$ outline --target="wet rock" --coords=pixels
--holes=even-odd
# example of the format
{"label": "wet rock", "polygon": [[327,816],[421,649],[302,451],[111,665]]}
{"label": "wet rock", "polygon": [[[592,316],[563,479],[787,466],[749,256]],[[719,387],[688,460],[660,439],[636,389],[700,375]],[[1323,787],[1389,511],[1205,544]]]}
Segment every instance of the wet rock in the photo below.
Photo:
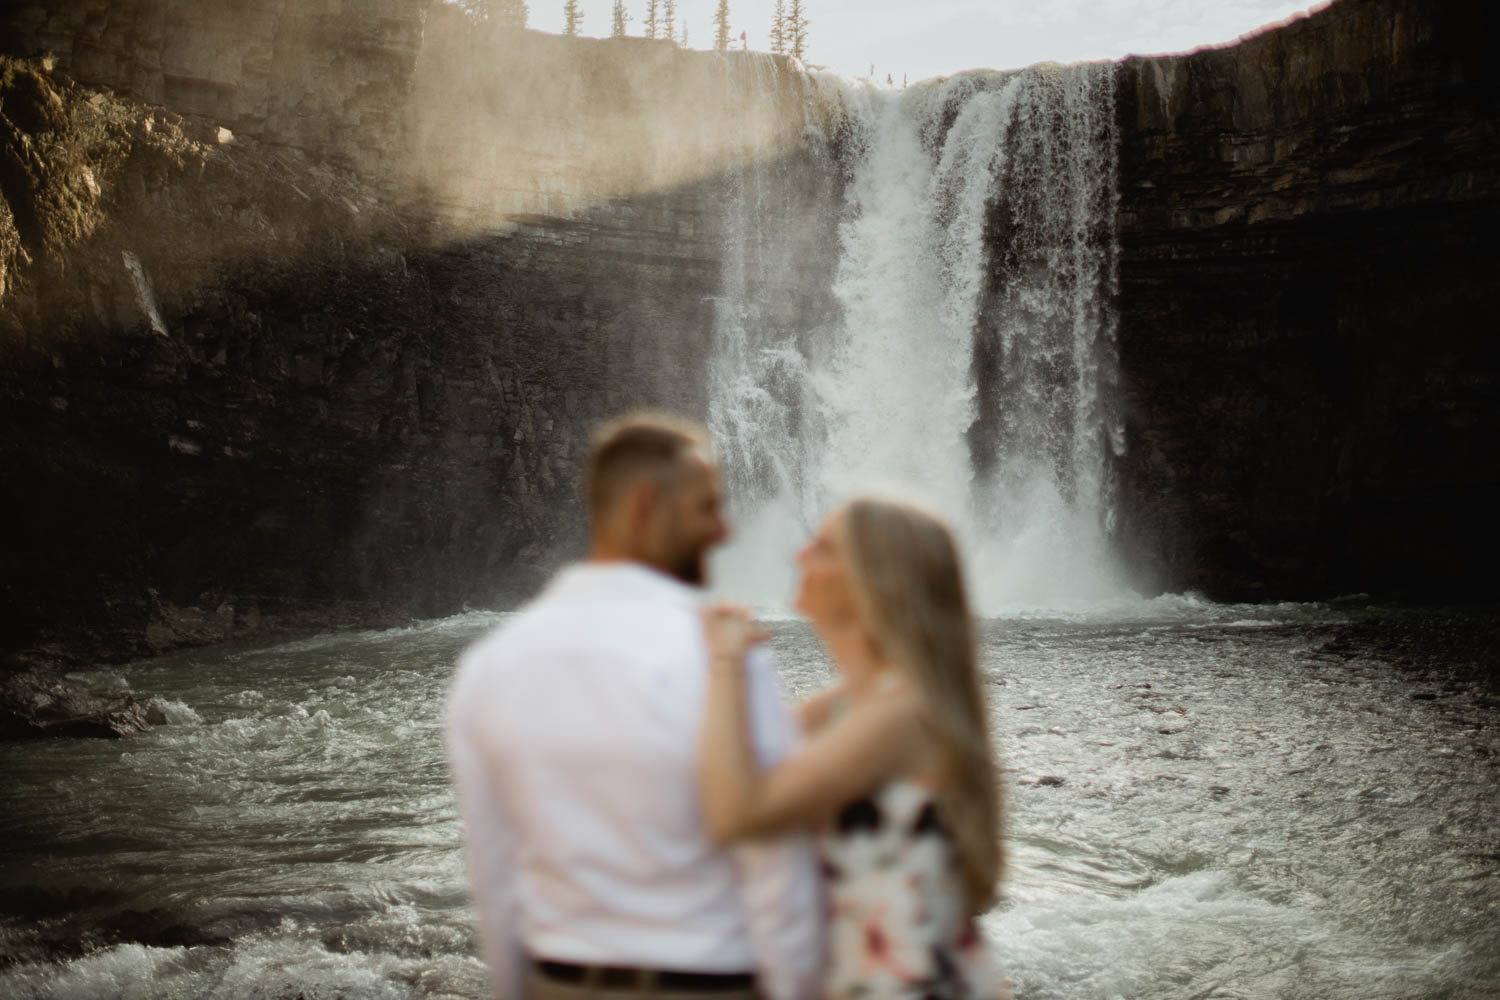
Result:
{"label": "wet rock", "polygon": [[1036,783],[1040,786],[1060,786],[1064,784],[1066,780],[1062,777],[1053,775],[1043,775],[1038,778]]}
{"label": "wet rock", "polygon": [[117,738],[167,723],[166,717],[153,699],[143,699],[129,692],[95,690],[80,682],[33,670],[0,679],[0,739],[18,739],[48,737],[76,737]]}

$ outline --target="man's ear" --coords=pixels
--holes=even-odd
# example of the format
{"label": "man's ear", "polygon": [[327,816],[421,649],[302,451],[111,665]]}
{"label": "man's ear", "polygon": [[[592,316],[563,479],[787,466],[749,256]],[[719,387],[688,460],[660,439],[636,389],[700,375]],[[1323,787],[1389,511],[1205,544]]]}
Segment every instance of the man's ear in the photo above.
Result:
{"label": "man's ear", "polygon": [[626,517],[626,522],[631,530],[637,534],[646,530],[650,522],[656,498],[656,486],[648,481],[642,479],[628,485],[623,501],[623,507]]}

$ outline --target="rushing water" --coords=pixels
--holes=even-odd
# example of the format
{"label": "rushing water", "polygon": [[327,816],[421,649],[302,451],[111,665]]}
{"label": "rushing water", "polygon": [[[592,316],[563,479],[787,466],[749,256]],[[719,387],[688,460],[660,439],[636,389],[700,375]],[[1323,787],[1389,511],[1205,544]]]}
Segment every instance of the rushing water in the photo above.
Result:
{"label": "rushing water", "polygon": [[[1330,638],[1375,611],[1321,606],[1215,607],[1176,597],[1146,602],[1123,596],[1110,555],[1112,460],[1124,447],[1115,392],[1116,143],[1111,68],[1083,66],[964,76],[894,92],[813,76],[806,99],[838,106],[831,135],[807,106],[807,141],[844,203],[792,232],[767,231],[762,220],[794,216],[780,161],[751,163],[736,176],[726,205],[723,290],[717,304],[709,407],[742,530],[720,573],[766,605],[785,602],[790,550],[832,500],[877,480],[919,487],[958,524],[986,610],[982,649],[992,725],[1009,776],[1005,897],[984,924],[1020,998],[1306,998],[1310,1000],[1496,996],[1500,973],[1500,851],[1495,824],[1500,712],[1488,681],[1435,667],[1399,669],[1379,639],[1339,646]],[[56,741],[8,747],[0,759],[0,996],[8,998],[375,998],[484,996],[438,714],[457,653],[501,616],[473,614],[406,629],[190,652],[88,676],[164,697],[171,725],[118,742]],[[829,680],[830,664],[805,625],[780,620],[772,637],[788,690],[805,695]],[[828,312],[768,300],[765,288],[791,288],[805,260],[823,250],[836,255]],[[761,57],[727,64],[751,91],[780,101],[782,64]],[[1088,609],[1072,615],[1015,612],[1021,602]]]}
{"label": "rushing water", "polygon": [[[776,163],[747,169],[729,202],[711,373],[710,422],[721,448],[743,538],[722,557],[727,576],[747,583],[754,598],[771,605],[785,598],[791,549],[829,505],[859,489],[916,491],[950,516],[977,557],[975,579],[979,603],[991,611],[1025,602],[1092,600],[1121,591],[1108,544],[1113,517],[1112,457],[1125,447],[1114,389],[1117,167],[1113,66],[1037,66],[1015,74],[974,73],[894,91],[819,76],[807,100],[835,103],[843,200],[836,226],[820,237],[838,262],[830,290],[839,314],[832,323],[817,311],[789,324],[767,316],[764,273],[802,258],[797,248],[779,245],[756,221],[775,216]],[[809,148],[828,155],[826,138],[808,129]]]}
{"label": "rushing water", "polygon": [[[985,924],[1021,999],[1494,997],[1500,977],[1500,850],[1494,821],[1500,765],[1500,707],[1483,680],[1440,669],[1397,669],[1380,637],[1331,652],[1332,631],[1371,612],[1318,606],[1213,607],[1171,597],[1082,615],[988,619],[982,633],[993,729],[1008,770],[1009,873],[1003,902]],[[0,997],[338,998],[483,996],[453,805],[438,732],[441,698],[458,651],[501,616],[474,614],[406,629],[184,653],[90,676],[170,698],[171,725],[117,742],[67,740],[10,746],[0,760]],[[827,681],[831,667],[805,625],[777,622],[773,641],[788,690],[803,695]]]}

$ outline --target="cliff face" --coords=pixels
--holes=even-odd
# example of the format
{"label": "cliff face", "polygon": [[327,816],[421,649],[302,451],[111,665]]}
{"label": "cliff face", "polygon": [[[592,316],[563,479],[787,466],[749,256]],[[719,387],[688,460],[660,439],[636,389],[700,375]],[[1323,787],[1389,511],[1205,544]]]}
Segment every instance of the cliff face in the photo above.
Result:
{"label": "cliff face", "polygon": [[[34,659],[115,658],[278,628],[390,622],[516,600],[580,543],[574,481],[590,424],[631,404],[705,410],[707,345],[725,289],[766,306],[766,321],[806,330],[830,316],[841,189],[839,107],[808,78],[772,57],[681,53],[668,43],[587,41],[475,28],[449,5],[407,0],[135,2],[29,3],[0,16],[5,48],[33,60],[0,64],[0,520],[0,650]],[[1119,535],[1144,587],[1270,598],[1381,590],[1433,594],[1483,585],[1495,556],[1496,430],[1497,149],[1494,88],[1483,77],[1478,5],[1415,0],[1342,0],[1327,11],[1230,48],[1119,66],[1122,387],[1128,413]]]}
{"label": "cliff face", "polygon": [[[56,59],[7,66],[13,86],[0,91],[6,221],[15,220],[0,320],[6,381],[0,397],[0,519],[11,526],[0,553],[1,648],[33,659],[118,658],[278,628],[390,623],[518,600],[581,542],[575,484],[589,426],[633,404],[704,409],[704,358],[723,272],[724,211],[750,172],[794,190],[759,221],[767,237],[838,205],[829,170],[793,142],[804,128],[802,78],[774,60],[685,54],[666,44],[575,41],[474,29],[449,7],[417,8],[414,39],[409,5],[339,5],[362,12],[359,24],[265,7],[142,3],[80,13],[71,5],[22,8],[22,45],[46,45]],[[332,76],[313,97],[273,68],[296,55],[308,25],[344,46],[309,57]],[[764,295],[795,303],[830,285],[807,261],[762,275]],[[661,122],[732,121],[718,134],[702,128],[685,156],[667,156],[678,140]],[[588,84],[543,95],[515,82],[552,76]],[[361,103],[395,52],[407,58],[373,93],[380,122]],[[195,112],[185,117],[147,105],[158,89]],[[190,72],[174,52],[220,53]]]}
{"label": "cliff face", "polygon": [[1320,13],[1234,46],[1179,57],[1129,60],[1121,66],[1121,357],[1129,417],[1122,533],[1148,582],[1235,597],[1301,598],[1359,591],[1437,595],[1492,593],[1500,471],[1492,456],[1500,422],[1500,343],[1493,334],[1500,298],[1500,145],[1493,74],[1486,54],[1497,22],[1490,5],[1429,0],[1342,0]]}
{"label": "cliff face", "polygon": [[314,157],[362,167],[367,179],[391,173],[390,153],[401,149],[401,112],[412,83],[426,21],[426,0],[201,0],[192,4],[170,0],[17,3],[5,16],[6,51],[26,57],[50,52],[67,76],[127,98],[203,118],[277,146],[294,147]]}

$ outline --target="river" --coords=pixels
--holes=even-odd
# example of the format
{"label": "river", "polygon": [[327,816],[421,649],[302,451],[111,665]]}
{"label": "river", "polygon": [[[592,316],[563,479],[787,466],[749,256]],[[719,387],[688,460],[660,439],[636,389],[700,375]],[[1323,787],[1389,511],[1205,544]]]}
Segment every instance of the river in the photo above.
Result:
{"label": "river", "polygon": [[[1480,998],[1500,994],[1500,842],[1495,815],[1500,773],[1500,701],[1491,677],[1410,657],[1426,620],[1419,613],[1345,605],[1228,606],[1167,597],[1072,614],[1041,613],[986,619],[981,638],[993,730],[1006,768],[1009,871],[1002,902],[984,921],[1000,962],[1022,1000],[1144,998]],[[0,992],[5,998],[383,998],[484,996],[485,979],[475,951],[457,821],[440,740],[441,701],[458,652],[504,616],[475,613],[400,629],[190,651],[84,675],[91,682],[167,698],[170,725],[120,741],[61,740],[9,746],[0,761]],[[773,643],[788,691],[804,695],[827,681],[831,665],[805,624],[775,621]]]}

